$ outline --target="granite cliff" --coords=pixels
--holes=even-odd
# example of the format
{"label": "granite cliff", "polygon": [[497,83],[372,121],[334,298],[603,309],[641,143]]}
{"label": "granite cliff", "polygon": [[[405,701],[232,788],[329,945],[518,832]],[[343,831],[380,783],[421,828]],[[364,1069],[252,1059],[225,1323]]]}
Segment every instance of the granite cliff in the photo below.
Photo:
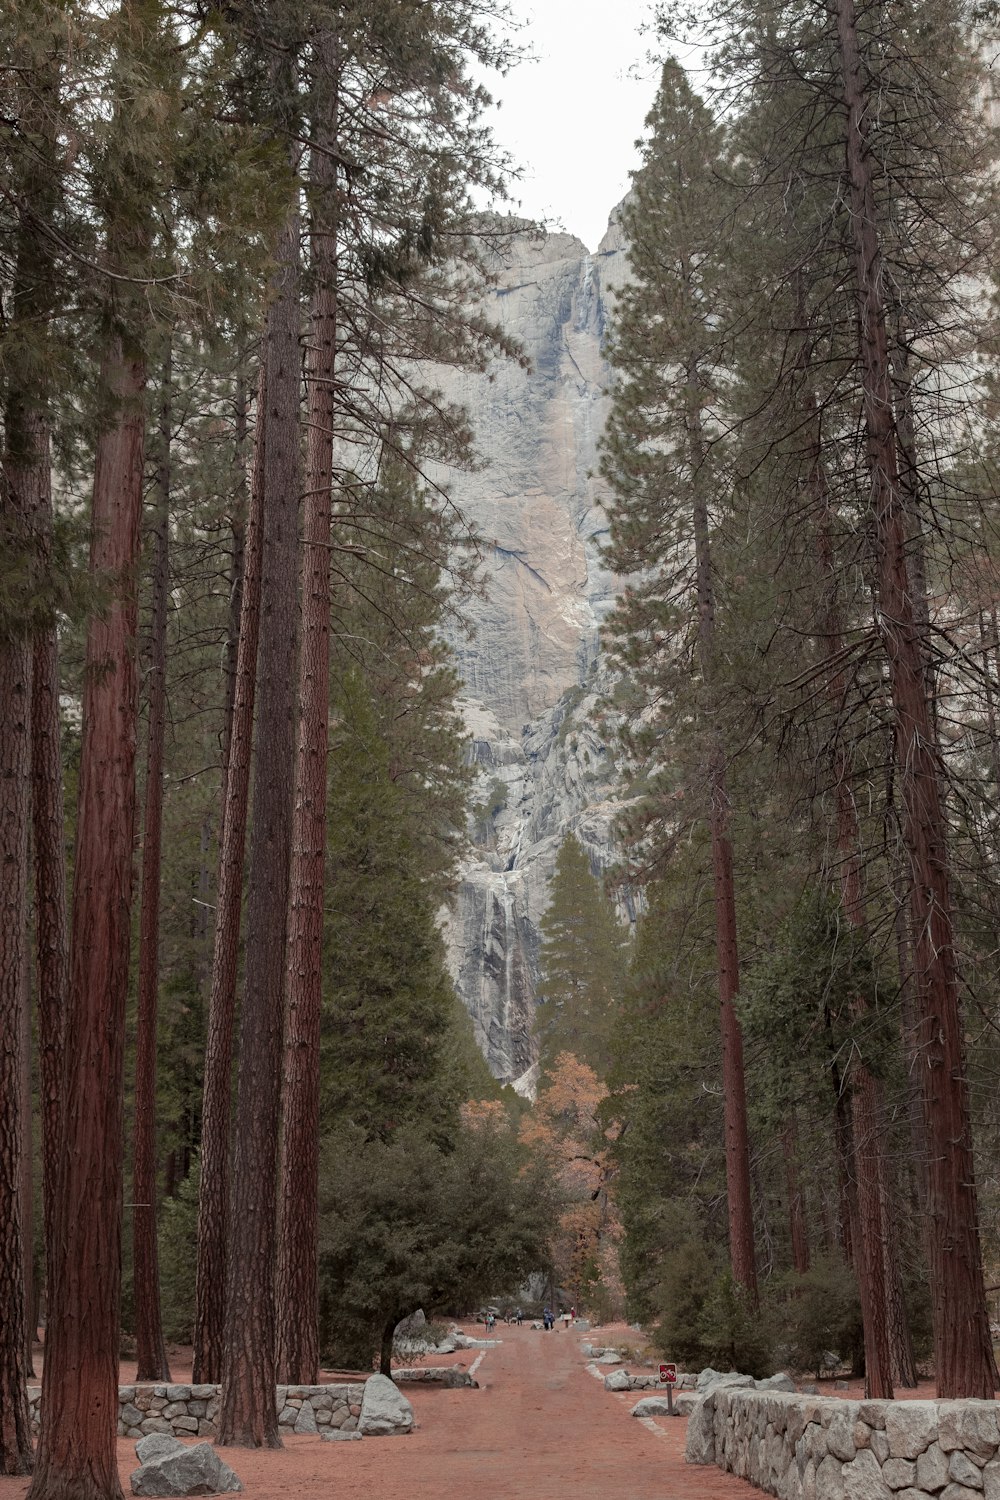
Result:
{"label": "granite cliff", "polygon": [[538,926],[558,848],[568,830],[576,831],[598,872],[611,863],[616,780],[612,752],[593,711],[605,684],[599,660],[599,628],[613,600],[613,580],[601,563],[600,546],[606,532],[597,448],[608,406],[602,339],[614,288],[625,276],[625,256],[615,214],[596,255],[568,234],[518,238],[508,253],[488,311],[521,343],[531,362],[527,371],[507,361],[461,389],[486,466],[454,484],[454,496],[484,541],[485,596],[470,609],[472,632],[452,640],[465,687],[463,706],[477,777],[472,852],[464,864],[458,898],[448,918],[449,953],[459,991],[473,1018],[478,1041],[495,1075],[531,1091],[535,1058],[531,1033],[539,946]]}

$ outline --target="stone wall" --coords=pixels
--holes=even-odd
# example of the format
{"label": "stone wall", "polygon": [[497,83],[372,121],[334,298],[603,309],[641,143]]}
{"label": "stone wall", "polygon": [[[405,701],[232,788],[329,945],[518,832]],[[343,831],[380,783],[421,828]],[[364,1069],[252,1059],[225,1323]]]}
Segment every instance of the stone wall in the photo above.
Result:
{"label": "stone wall", "polygon": [[[182,1438],[215,1436],[219,1393],[218,1385],[162,1384],[143,1384],[119,1387],[119,1437],[137,1438],[152,1433],[163,1433]],[[283,1436],[293,1433],[314,1433],[326,1429],[352,1431],[357,1428],[365,1386],[364,1382],[312,1386],[278,1386],[276,1391],[280,1428]],[[40,1388],[29,1388],[29,1400],[33,1432],[38,1432]]]}
{"label": "stone wall", "polygon": [[689,1463],[715,1464],[783,1500],[918,1500],[922,1497],[938,1497],[942,1500],[1000,1500],[1000,1431],[997,1404],[986,1401],[857,1401],[718,1387],[701,1399],[689,1418],[686,1456]]}

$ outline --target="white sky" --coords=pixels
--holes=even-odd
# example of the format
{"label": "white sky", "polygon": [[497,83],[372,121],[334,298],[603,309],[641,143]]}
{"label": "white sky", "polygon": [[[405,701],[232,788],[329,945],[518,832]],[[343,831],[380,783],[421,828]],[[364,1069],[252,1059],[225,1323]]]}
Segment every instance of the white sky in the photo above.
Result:
{"label": "white sky", "polygon": [[492,79],[487,86],[502,105],[492,118],[496,137],[523,168],[522,178],[511,190],[525,216],[557,220],[594,252],[605,231],[609,213],[629,188],[629,175],[639,161],[634,147],[655,94],[658,72],[645,58],[655,38],[638,34],[640,25],[652,19],[652,0],[513,0],[514,14],[527,25],[517,39],[529,45],[536,59],[523,62],[504,79]]}

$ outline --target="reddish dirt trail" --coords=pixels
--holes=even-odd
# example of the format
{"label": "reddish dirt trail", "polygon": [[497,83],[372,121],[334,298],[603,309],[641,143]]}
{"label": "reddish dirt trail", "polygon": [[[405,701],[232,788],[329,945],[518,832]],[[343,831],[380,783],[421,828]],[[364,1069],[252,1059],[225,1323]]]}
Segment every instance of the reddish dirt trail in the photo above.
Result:
{"label": "reddish dirt trail", "polygon": [[[578,1333],[501,1326],[496,1333],[504,1342],[486,1352],[476,1374],[481,1390],[408,1387],[419,1429],[406,1437],[329,1444],[311,1436],[291,1437],[281,1451],[226,1450],[225,1456],[244,1482],[247,1500],[362,1500],[440,1500],[441,1495],[466,1500],[659,1500],[751,1500],[761,1492],[713,1468],[686,1467],[683,1461],[685,1421],[662,1419],[654,1432],[628,1414],[638,1395],[612,1395],[587,1371]],[[136,1465],[132,1441],[118,1443],[123,1485],[129,1495],[128,1475]],[[0,1479],[0,1500],[23,1500],[27,1480]],[[470,1363],[475,1350],[459,1357]]]}

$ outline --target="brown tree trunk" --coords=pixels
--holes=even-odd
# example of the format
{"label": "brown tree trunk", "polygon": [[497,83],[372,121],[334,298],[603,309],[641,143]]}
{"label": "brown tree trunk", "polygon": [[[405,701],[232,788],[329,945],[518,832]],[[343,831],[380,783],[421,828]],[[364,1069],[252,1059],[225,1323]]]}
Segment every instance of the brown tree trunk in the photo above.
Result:
{"label": "brown tree trunk", "polygon": [[851,1109],[838,1066],[834,1065],[830,1072],[834,1098],[834,1132],[838,1169],[838,1185],[841,1243],[845,1259],[859,1277],[858,1263],[860,1239],[859,1216]]}
{"label": "brown tree trunk", "polygon": [[[62,1110],[63,1039],[69,978],[69,949],[64,832],[64,804],[59,705],[59,668],[56,629],[51,625],[35,638],[32,651],[32,701],[31,768],[32,824],[35,888],[35,923],[38,1045],[46,1288],[50,1286],[54,1253],[54,1228]],[[48,437],[45,433],[45,481],[39,532],[43,567],[50,551],[52,513],[48,471]]]}
{"label": "brown tree trunk", "polygon": [[281,1447],[275,1402],[275,1332],[274,1293],[277,1168],[288,891],[295,747],[295,670],[298,557],[300,356],[299,351],[299,222],[293,213],[279,241],[274,296],[267,318],[263,523],[261,559],[261,633],[257,675],[253,806],[249,865],[246,945],[233,1154],[222,1385],[217,1442],[226,1445]]}
{"label": "brown tree trunk", "polygon": [[265,369],[260,370],[250,503],[246,526],[235,687],[223,769],[223,803],[212,973],[203,1085],[193,1378],[197,1383],[219,1383],[222,1371],[228,1230],[232,1069],[240,931],[260,614],[261,515],[264,477]]}
{"label": "brown tree trunk", "polygon": [[171,403],[171,358],[169,344],[164,363],[159,423],[160,454],[157,468],[155,538],[152,586],[152,618],[148,673],[149,691],[147,755],[141,879],[133,1141],[133,1269],[138,1381],[166,1381],[170,1379],[162,1332],[157,1237],[156,1079],[157,1071],[157,1024],[159,969],[159,918],[162,844],[163,780],[166,709],[167,616],[169,588],[169,527]]}
{"label": "brown tree trunk", "polygon": [[890,1164],[884,1149],[881,1153],[881,1174],[879,1186],[882,1224],[882,1237],[886,1250],[884,1267],[885,1273],[884,1297],[886,1306],[893,1383],[907,1389],[915,1389],[918,1384],[916,1364],[905,1300],[899,1249],[900,1235],[898,1229],[899,1219],[890,1174]]}
{"label": "brown tree trunk", "polygon": [[911,868],[911,897],[916,945],[915,975],[920,1014],[920,1047],[929,1153],[929,1202],[937,1396],[991,1399],[999,1379],[992,1348],[983,1280],[969,1109],[954,945],[947,834],[919,623],[916,619],[906,557],[906,517],[899,476],[886,322],[884,278],[867,133],[868,102],[864,91],[853,0],[833,0],[847,119],[846,162],[849,185],[865,421],[875,520],[878,625],[887,656],[896,733],[896,753],[904,810],[904,837]]}
{"label": "brown tree trunk", "polygon": [[[59,678],[56,625],[54,621],[35,632],[32,639],[31,726],[31,807],[35,887],[34,923],[37,958],[37,1012],[46,1285],[54,1254],[53,1229],[62,1106],[62,1039],[68,980],[69,955],[59,703]],[[32,148],[20,196],[32,209],[19,226],[18,264],[12,298],[15,322],[23,323],[33,341],[46,340],[56,295],[52,244],[39,227],[57,216],[62,187],[56,137],[59,127],[62,50],[53,37],[44,50],[49,63],[33,72],[18,101],[21,121]],[[45,579],[51,566],[53,525],[47,359],[44,353],[19,373],[28,377],[22,389],[9,391],[6,428],[14,479],[31,531],[39,577]]]}
{"label": "brown tree trunk", "polygon": [[[858,1280],[865,1339],[865,1389],[868,1399],[893,1399],[892,1358],[885,1289],[893,1277],[886,1263],[881,1187],[884,1178],[882,1089],[861,1056],[852,1061],[850,1078],[853,1146],[857,1189],[857,1224],[859,1236],[855,1243],[855,1268]],[[843,642],[833,554],[831,509],[816,427],[810,481],[816,510],[820,562],[827,595],[822,645],[827,659],[826,687],[835,726],[842,717],[847,686],[841,666]],[[836,728],[832,760],[836,813],[836,834],[842,909],[847,922],[859,933],[867,930],[859,827],[853,792],[853,762]],[[855,1022],[863,1022],[868,1009],[867,998],[858,995],[851,1005]]]}
{"label": "brown tree trunk", "polygon": [[[380,1344],[380,1373],[387,1378],[391,1379],[392,1361],[392,1355],[394,1340],[394,1333],[397,1320],[390,1320],[383,1328]],[[553,1303],[553,1311],[555,1311],[555,1304]]]}
{"label": "brown tree trunk", "polygon": [[91,617],[87,637],[69,993],[65,1036],[64,1125],[56,1208],[56,1258],[49,1296],[39,1444],[32,1500],[118,1500],[121,1494],[116,1449],[120,1283],[123,1132],[123,1046],[128,985],[135,793],[134,770],[137,699],[135,660],[136,590],[143,483],[145,361],[124,349],[120,334],[113,333],[102,367],[102,384],[113,404],[113,415],[98,436],[95,461],[90,574],[114,582],[115,596],[104,615]]}
{"label": "brown tree trunk", "polygon": [[[724,745],[716,735],[709,756],[710,821],[723,1080],[725,1147],[731,1266],[735,1281],[744,1288],[755,1307],[758,1299],[754,1238],[742,1032],[734,1004],[739,990],[739,973],[732,846],[728,834],[729,800],[727,794]],[[696,487],[693,514],[696,565],[700,664],[706,687],[714,680],[715,621],[711,552],[707,504],[697,482],[706,458],[701,412],[696,399],[700,378],[696,369],[689,371],[688,438]]]}
{"label": "brown tree trunk", "polygon": [[[23,1186],[24,1124],[22,1050],[24,1022],[24,959],[26,943],[28,842],[30,794],[30,713],[31,655],[27,634],[0,640],[0,1309],[0,1474],[19,1475],[30,1473],[33,1459],[27,1396],[25,1280],[26,1253],[23,1219]],[[0,533],[9,547],[28,549],[29,541],[23,498],[10,464],[0,476]]]}
{"label": "brown tree trunk", "polygon": [[229,622],[225,652],[226,706],[223,735],[222,758],[225,775],[229,763],[239,672],[239,646],[242,621],[242,607],[248,515],[246,454],[248,435],[247,389],[243,367],[237,374],[234,404],[236,480],[232,520],[232,553],[230,579]]}
{"label": "brown tree trunk", "polygon": [[810,1251],[803,1202],[799,1180],[796,1152],[796,1133],[794,1115],[790,1115],[781,1133],[781,1144],[785,1173],[793,1269],[800,1274],[805,1274],[810,1268]]}
{"label": "brown tree trunk", "polygon": [[894,904],[894,933],[900,979],[900,1029],[902,1054],[907,1073],[906,1090],[907,1112],[910,1141],[912,1196],[915,1211],[920,1220],[925,1251],[929,1262],[930,1252],[928,1209],[928,1154],[921,1086],[921,1065],[917,1041],[918,1028],[910,935],[909,906],[904,882],[896,860],[890,851],[891,876]]}
{"label": "brown tree trunk", "polygon": [[290,881],[276,1298],[278,1379],[284,1383],[315,1383],[318,1377],[318,1221],[320,1038],[324,912],[329,675],[331,495],[333,470],[334,385],[337,320],[336,279],[336,174],[333,150],[337,137],[337,61],[335,37],[327,32],[317,44],[317,87],[329,100],[316,127],[318,148],[311,162],[313,216],[311,245],[315,289],[310,316],[307,364],[307,438],[303,526],[302,609],[295,792]]}
{"label": "brown tree trunk", "polygon": [[[28,925],[26,921],[22,950],[21,1062],[20,1096],[22,1111],[22,1142],[21,1185],[24,1280],[26,1375],[34,1379],[33,1346],[38,1324],[34,1317],[36,1305],[34,1254],[34,1218],[32,1072],[32,1040],[30,946],[28,939]],[[29,690],[30,694],[30,667],[29,663]],[[30,807],[30,790],[27,803]],[[27,897],[25,903],[27,920]]]}

